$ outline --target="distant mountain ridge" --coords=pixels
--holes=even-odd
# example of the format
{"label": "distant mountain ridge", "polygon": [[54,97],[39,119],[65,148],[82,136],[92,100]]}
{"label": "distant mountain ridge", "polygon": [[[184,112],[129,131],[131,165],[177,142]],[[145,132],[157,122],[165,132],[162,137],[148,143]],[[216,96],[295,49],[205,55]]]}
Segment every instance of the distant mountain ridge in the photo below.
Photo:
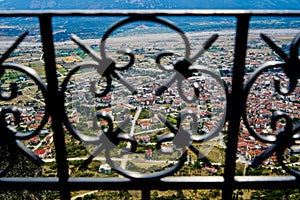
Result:
{"label": "distant mountain ridge", "polygon": [[204,0],[137,0],[47,0],[0,0],[0,10],[30,10],[59,9],[289,9],[296,10],[300,9],[300,0]]}
{"label": "distant mountain ridge", "polygon": [[[210,0],[122,0],[0,0],[0,10],[44,10],[81,9],[85,10],[94,9],[168,9],[263,9],[300,10],[300,0]],[[101,37],[107,29],[121,19],[118,17],[108,17],[104,20],[99,18],[81,17],[58,17],[53,19],[54,37],[55,41],[62,41],[70,39],[70,34],[74,33],[78,35],[82,38],[86,38]],[[191,32],[207,30],[234,29],[234,19],[223,17],[207,17],[203,18],[195,17],[191,17],[187,19],[183,17],[171,17],[171,21],[182,30],[186,32]],[[38,19],[34,17],[30,18],[20,17],[14,18],[0,18],[0,22],[3,28],[0,28],[0,36],[11,36],[20,35],[25,29],[29,31],[32,36],[40,34]],[[290,18],[281,19],[275,18],[276,23],[264,23],[267,19],[261,18],[262,22],[255,21],[251,24],[252,28],[263,28],[268,24],[268,28],[278,28],[280,23],[280,28],[298,28],[300,25],[300,21],[294,21]],[[145,22],[138,22],[134,24],[127,25],[114,32],[114,34],[124,34],[128,33],[132,30],[139,31],[143,31],[143,29],[139,30],[135,29],[139,25],[150,27],[147,31],[157,32],[166,31],[156,27],[157,24]],[[4,27],[17,27],[8,29]],[[278,20],[281,20],[279,24]]]}

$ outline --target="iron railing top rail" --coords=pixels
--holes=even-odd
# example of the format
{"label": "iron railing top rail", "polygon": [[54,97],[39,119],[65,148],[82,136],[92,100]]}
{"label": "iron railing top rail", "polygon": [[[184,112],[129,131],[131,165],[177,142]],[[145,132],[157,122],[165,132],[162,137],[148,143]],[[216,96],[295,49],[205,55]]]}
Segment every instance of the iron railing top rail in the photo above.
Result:
{"label": "iron railing top rail", "polygon": [[37,16],[41,15],[62,16],[117,16],[140,15],[145,15],[168,16],[241,16],[245,15],[256,16],[300,16],[300,10],[257,10],[259,9],[253,10],[238,10],[240,9],[232,10],[226,10],[216,9],[212,10],[208,9],[184,9],[186,10],[180,9],[173,10],[163,9],[125,9],[113,10],[115,9],[109,10],[110,9],[104,10],[96,10],[90,9],[92,10],[69,9],[71,10],[0,10],[0,17],[9,16]]}

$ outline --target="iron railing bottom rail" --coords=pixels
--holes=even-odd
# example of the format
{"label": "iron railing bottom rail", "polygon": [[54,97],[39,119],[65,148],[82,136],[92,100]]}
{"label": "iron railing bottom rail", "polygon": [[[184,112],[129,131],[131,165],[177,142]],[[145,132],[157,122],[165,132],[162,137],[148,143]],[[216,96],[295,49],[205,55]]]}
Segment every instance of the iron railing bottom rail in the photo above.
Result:
{"label": "iron railing bottom rail", "polygon": [[[48,178],[39,177],[37,178],[24,178],[14,177],[0,178],[0,186],[1,190],[32,190],[34,187],[34,190],[59,190],[63,187],[71,191],[82,190],[117,190],[115,189],[140,190],[146,189],[155,190],[162,190],[195,189],[195,188],[208,189],[222,189],[224,182],[224,177],[220,176],[195,176],[185,177],[178,176],[180,177],[167,177],[160,180],[138,181],[133,181],[129,179],[116,177],[110,178],[84,178],[86,177],[71,178],[63,185],[59,182],[59,178],[54,177]],[[299,188],[300,180],[299,180],[292,176],[235,176],[233,185],[235,189],[285,189],[292,188],[297,189]]]}

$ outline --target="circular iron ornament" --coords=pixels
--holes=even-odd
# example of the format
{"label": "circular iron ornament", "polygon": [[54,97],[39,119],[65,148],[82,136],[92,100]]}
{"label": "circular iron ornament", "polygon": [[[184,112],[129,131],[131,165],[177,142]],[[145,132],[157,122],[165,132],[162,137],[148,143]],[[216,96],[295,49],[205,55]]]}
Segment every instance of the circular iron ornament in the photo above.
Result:
{"label": "circular iron ornament", "polygon": [[[64,123],[67,129],[69,130],[73,137],[80,140],[80,139],[90,144],[95,144],[95,145],[99,144],[100,141],[99,137],[90,137],[92,136],[87,137],[86,135],[82,134],[73,126],[71,124],[67,115],[67,111],[65,106],[64,109],[65,107]],[[92,68],[96,69],[99,67],[98,63],[94,62],[91,62],[87,63],[83,63],[75,66],[68,74],[65,78],[61,85],[61,92],[64,98],[65,95],[64,95],[67,89],[67,86],[70,81],[70,80],[74,74],[75,75],[80,69],[87,69]],[[112,80],[111,79],[107,79],[107,85],[110,85]],[[105,94],[107,89],[109,92],[109,88],[107,86],[104,91]]]}
{"label": "circular iron ornament", "polygon": [[276,111],[272,117],[271,125],[273,129],[276,129],[276,124],[279,120],[284,119],[286,122],[284,129],[276,134],[276,143],[272,145],[261,154],[255,158],[251,164],[252,167],[257,167],[265,160],[269,157],[276,153],[276,156],[279,163],[283,168],[286,171],[290,174],[296,176],[296,177],[300,177],[300,171],[291,168],[288,163],[285,159],[284,156],[286,150],[294,145],[299,145],[300,139],[299,135],[297,134],[300,130],[300,124],[294,127],[292,121],[290,117],[284,113],[279,111]]}
{"label": "circular iron ornament", "polygon": [[227,101],[229,94],[228,89],[225,84],[224,81],[220,78],[221,77],[211,70],[210,70],[205,67],[197,65],[198,66],[191,66],[190,68],[191,70],[195,70],[204,74],[207,74],[213,78],[219,85],[222,89],[224,93],[225,96],[224,97],[226,103],[224,105],[223,110],[223,114],[221,118],[215,127],[215,128],[206,134],[199,136],[194,135],[191,137],[193,141],[198,142],[202,142],[213,138],[219,133],[220,133],[223,128],[225,122],[227,118],[226,119],[227,115],[228,99]]}
{"label": "circular iron ornament", "polygon": [[[291,118],[285,113],[280,111],[276,111],[272,114],[271,119],[271,127],[273,131],[276,131],[276,134],[265,137],[260,133],[256,132],[249,122],[247,114],[247,109],[244,109],[242,116],[244,123],[250,134],[258,140],[265,143],[271,143],[272,145],[266,150],[261,154],[254,159],[251,165],[254,167],[256,167],[276,152],[277,159],[280,165],[289,173],[295,176],[300,177],[300,171],[291,168],[287,163],[284,157],[284,155],[287,149],[295,145],[298,146],[300,141],[300,134],[298,133],[300,130],[300,125],[299,121],[295,126],[293,123]],[[276,92],[281,95],[286,96],[294,92],[297,86],[300,75],[298,68],[299,68],[300,62],[298,55],[299,51],[298,49],[300,44],[300,32],[293,40],[290,47],[290,55],[288,55],[271,40],[270,38],[263,34],[261,34],[262,39],[269,45],[271,49],[275,51],[282,59],[285,62],[272,61],[266,63],[256,70],[251,76],[246,84],[244,88],[243,105],[246,107],[247,102],[250,91],[254,84],[261,75],[268,70],[276,68],[281,68],[284,74],[288,77],[289,81],[286,88],[282,88],[281,79],[277,77],[274,77],[274,87]],[[283,130],[279,130],[276,125],[281,119],[285,121],[285,125]]]}
{"label": "circular iron ornament", "polygon": [[[261,75],[267,70],[274,68],[281,68],[289,79],[289,84],[287,88],[281,88],[280,79],[277,77],[274,78],[274,85],[276,92],[284,96],[288,95],[294,91],[298,82],[298,78],[300,77],[300,73],[297,69],[300,65],[300,61],[298,57],[298,48],[300,44],[300,32],[293,40],[290,47],[290,56],[286,55],[286,53],[282,51],[282,49],[277,46],[270,38],[263,34],[261,34],[262,39],[269,45],[271,49],[275,51],[283,60],[284,62],[271,61],[266,63],[256,70],[251,76],[246,84],[244,88],[244,100],[243,105],[247,106],[246,105],[248,96],[253,85],[256,81],[259,76]],[[251,135],[252,135],[257,139],[263,142],[268,143],[275,143],[277,139],[273,136],[267,137],[263,137],[258,134],[254,130],[250,125],[247,119],[247,113],[246,108],[242,115],[243,120],[245,124]]]}
{"label": "circular iron ornament", "polygon": [[[195,142],[203,142],[213,138],[223,129],[224,124],[226,120],[226,116],[227,104],[224,104],[223,110],[223,114],[221,118],[217,124],[214,129],[205,134],[199,135],[191,135],[191,140]],[[191,70],[205,74],[209,75],[215,80],[216,80],[219,85],[222,88],[225,95],[225,100],[227,103],[228,90],[225,86],[224,81],[217,74],[203,66],[202,66],[196,65],[198,66],[191,66]],[[177,127],[178,129],[181,124],[181,120],[184,116],[189,115],[193,120],[195,124],[197,121],[197,114],[190,110],[189,109],[186,113],[182,113],[182,117],[178,119]],[[173,133],[178,132],[173,129],[169,128]],[[166,118],[161,120],[162,121],[167,122]]]}
{"label": "circular iron ornament", "polygon": [[[97,145],[96,149],[92,152],[90,156],[80,167],[80,169],[86,167],[92,160],[95,157],[103,150],[108,151],[116,147],[121,140],[129,142],[131,145],[131,149],[127,152],[135,152],[137,144],[133,138],[128,135],[122,133],[124,129],[128,124],[130,120],[129,118],[125,119],[114,131],[113,126],[113,121],[110,116],[106,115],[105,113],[97,112],[96,115],[97,120],[101,119],[106,121],[108,125],[108,129],[98,136],[88,136],[78,131],[71,123],[67,115],[67,110],[65,110],[64,120],[64,124],[69,131],[72,136],[77,139],[83,141],[87,145]],[[86,62],[81,64],[76,65],[68,74],[65,78],[61,85],[61,95],[65,96],[64,95],[67,89],[67,86],[73,76],[80,70],[91,69],[98,69],[99,64],[95,62]],[[106,78],[107,84],[104,91],[108,89],[107,85],[111,85],[112,78]],[[90,87],[94,94],[96,93],[95,88]],[[97,93],[102,95],[106,92],[99,92]]]}
{"label": "circular iron ornament", "polygon": [[[181,37],[184,42],[185,47],[185,51],[184,60],[177,61],[173,66],[166,66],[161,64],[161,59],[166,56],[171,56],[175,54],[168,52],[159,54],[156,59],[157,66],[161,69],[165,71],[174,71],[175,69],[175,74],[171,76],[171,77],[167,83],[156,91],[156,95],[160,95],[178,78],[178,90],[179,94],[185,101],[190,103],[195,102],[195,98],[197,97],[198,88],[194,88],[195,90],[195,95],[191,98],[186,97],[183,93],[182,88],[182,82],[183,80],[193,76],[193,73],[198,72],[204,73],[209,75],[215,79],[220,85],[223,89],[227,98],[228,92],[226,88],[222,79],[217,74],[210,70],[202,66],[192,66],[193,62],[194,62],[215,42],[218,37],[218,34],[213,35],[203,44],[203,48],[199,50],[195,56],[191,57],[191,46],[187,37],[181,29],[174,25],[170,22],[151,16],[142,16],[139,18],[132,17],[124,20],[116,24],[109,29],[104,35],[101,41],[100,46],[100,52],[103,59],[107,57],[105,49],[105,42],[113,32],[118,28],[126,24],[138,21],[148,21],[158,23],[167,27],[177,32]],[[220,132],[223,127],[226,117],[225,113],[222,118],[218,124],[216,129],[209,133],[198,137],[193,136],[193,140],[200,142],[213,138],[215,134]],[[224,109],[226,112],[226,107]]]}
{"label": "circular iron ornament", "polygon": [[[101,56],[103,59],[107,58],[106,52],[105,49],[106,41],[114,31],[123,26],[130,23],[142,21],[145,21],[157,23],[167,27],[173,30],[178,33],[184,42],[185,46],[185,58],[187,58],[190,56],[191,50],[187,36],[185,35],[183,31],[176,26],[166,20],[160,19],[154,16],[146,16],[140,15],[139,17],[135,16],[127,18],[117,23],[110,28],[103,36],[100,43],[100,50]],[[124,67],[119,67],[122,69],[124,69]]]}
{"label": "circular iron ornament", "polygon": [[[30,132],[24,133],[19,132],[12,128],[7,124],[6,119],[7,114],[12,114],[15,119],[15,125],[18,125],[20,123],[20,119],[21,111],[17,107],[13,107],[9,106],[10,107],[3,107],[0,113],[1,138],[5,139],[6,142],[1,142],[0,145],[8,148],[10,160],[9,158],[8,164],[5,168],[0,170],[0,176],[6,175],[16,162],[17,158],[17,148],[36,164],[39,166],[44,162],[25,146],[20,140],[26,140],[31,138],[39,134],[39,133],[47,122],[48,122],[49,116],[46,111],[38,127],[34,130]],[[32,79],[41,91],[44,98],[46,98],[47,90],[45,85],[37,73],[31,68],[16,64],[7,63],[0,66],[2,75],[5,74],[5,70],[9,69],[18,71],[25,74]],[[7,101],[14,99],[17,95],[18,89],[16,84],[11,83],[10,87],[11,91],[11,96],[3,96],[1,92],[0,100]]]}
{"label": "circular iron ornament", "polygon": [[[284,158],[284,154],[286,150],[294,145],[299,145],[300,140],[300,136],[298,133],[300,130],[300,122],[294,129],[291,118],[290,117],[284,114],[278,113],[275,117],[274,121],[281,120],[279,119],[284,118],[286,122],[286,126],[284,130],[285,131],[280,132],[277,136],[278,143],[275,145],[278,145],[277,153],[276,153],[278,161],[285,171],[286,171],[290,174],[300,178],[300,171],[291,168],[288,163]],[[274,124],[276,123],[275,121]]]}
{"label": "circular iron ornament", "polygon": [[[26,140],[34,136],[38,135],[41,130],[48,121],[49,116],[46,111],[38,127],[34,130],[30,132],[25,133],[21,133],[14,129],[15,128],[10,127],[6,119],[6,115],[13,115],[15,125],[18,125],[20,123],[20,119],[21,113],[20,109],[14,106],[7,106],[2,108],[0,114],[0,133],[2,140],[4,141],[0,142],[1,147],[7,148],[9,152],[7,156],[8,156],[8,164],[4,168],[0,170],[0,176],[6,175],[16,162],[17,158],[17,149],[19,150],[36,164],[40,166],[44,162],[31,151],[25,147],[25,145],[19,140]],[[28,34],[28,32],[24,32],[8,49],[0,58],[0,78],[4,75],[6,70],[14,70],[22,73],[27,75],[31,79],[32,79],[41,91],[44,98],[46,99],[47,91],[46,87],[39,75],[32,69],[18,64],[10,64],[12,63],[3,64],[4,62],[23,40]],[[18,88],[16,83],[10,83],[10,95],[4,95],[2,89],[0,91],[0,100],[5,101],[9,101],[15,99],[18,95]]]}
{"label": "circular iron ornament", "polygon": [[[95,97],[103,97],[110,92],[112,82],[112,78],[118,79],[132,94],[136,94],[136,89],[127,82],[117,71],[121,71],[129,69],[134,63],[134,55],[128,50],[119,52],[129,57],[129,62],[122,66],[117,66],[114,60],[108,57],[106,50],[106,41],[116,29],[127,24],[140,21],[154,22],[167,27],[177,32],[183,41],[185,46],[184,59],[179,61],[172,66],[165,66],[161,64],[161,59],[166,56],[172,56],[172,53],[163,53],[157,56],[156,63],[161,70],[175,72],[167,83],[156,91],[156,95],[161,95],[171,84],[177,80],[178,92],[180,97],[188,103],[195,103],[200,94],[199,87],[192,85],[195,95],[191,98],[184,95],[183,88],[183,81],[192,79],[195,73],[206,74],[213,78],[225,94],[225,99],[227,99],[228,92],[222,79],[214,72],[202,66],[191,66],[212,44],[217,39],[218,35],[214,35],[207,41],[196,55],[191,58],[191,47],[188,39],[182,30],[169,22],[158,18],[154,16],[132,16],[121,21],[112,26],[103,36],[100,43],[100,56],[95,53],[92,49],[87,46],[75,35],[71,36],[72,40],[82,48],[87,54],[91,56],[94,62],[87,62],[77,65],[72,69],[64,80],[61,86],[62,95],[64,95],[67,89],[67,85],[75,73],[86,68],[94,68],[100,76],[106,78],[106,87],[102,92],[94,91]],[[107,122],[109,128],[98,136],[92,137],[80,133],[72,126],[66,113],[65,118],[65,125],[72,135],[88,144],[97,145],[96,149],[92,152],[89,158],[82,164],[81,169],[90,163],[92,159],[104,150],[107,163],[120,174],[128,178],[137,179],[159,178],[173,174],[183,166],[187,158],[187,148],[189,148],[199,156],[203,154],[195,147],[190,143],[194,142],[202,142],[212,138],[221,131],[226,119],[226,109],[227,105],[225,102],[222,116],[215,128],[208,133],[201,135],[194,135],[180,127],[182,119],[178,118],[177,128],[173,128],[168,121],[161,118],[172,133],[164,137],[158,139],[157,148],[159,151],[161,143],[168,141],[174,141],[181,153],[175,164],[168,168],[160,171],[147,174],[142,174],[124,169],[112,159],[111,150],[118,145],[121,140],[126,141],[130,143],[130,150],[126,149],[123,153],[135,152],[138,143],[128,134],[121,134],[131,119],[126,119],[113,131],[113,122],[111,118],[103,113],[96,113],[97,119],[101,118]],[[198,114],[191,111],[182,114],[182,118],[189,117],[193,118],[193,123],[197,123]]]}
{"label": "circular iron ornament", "polygon": [[[300,65],[299,55],[300,37],[300,33],[298,33],[296,37],[293,40],[290,47],[290,56],[288,61],[286,61],[287,65],[286,69],[285,67],[285,72],[289,78],[290,79],[290,83],[287,89],[284,91],[282,93],[287,95],[294,91],[298,82],[298,80],[300,77],[299,67]],[[280,84],[278,82],[278,89]]]}
{"label": "circular iron ornament", "polygon": [[[99,145],[99,143],[103,143],[103,139],[102,137],[94,136],[87,136],[81,133],[73,126],[71,124],[67,115],[67,113],[64,117],[64,123],[66,127],[75,138],[78,139],[82,140],[87,144]],[[128,120],[124,120],[124,122],[120,124],[120,125],[115,131],[116,134],[112,134],[114,133],[113,128],[113,123],[111,118],[102,113],[97,113],[97,119],[101,118],[107,121],[109,126],[108,130],[103,133],[105,133],[105,137],[109,138],[111,142],[116,143],[114,140],[118,138],[118,134],[121,133],[124,128],[129,122]],[[88,62],[77,65],[73,68],[65,78],[61,85],[61,91],[63,96],[67,88],[67,85],[74,74],[80,70],[88,69],[92,68],[96,69],[99,67],[98,63],[92,62]],[[122,138],[133,143],[134,143],[134,140],[128,137],[123,136]],[[107,85],[111,84],[112,79],[107,79]],[[115,135],[115,139],[110,135],[109,134]],[[67,112],[65,109],[65,113]],[[106,86],[105,91],[107,88]]]}
{"label": "circular iron ornament", "polygon": [[[2,64],[2,66],[0,66],[5,73],[6,68],[7,69],[15,70],[25,74],[32,79],[41,91],[42,95],[46,100],[47,96],[47,91],[46,86],[43,82],[39,75],[31,68],[24,66],[16,64],[6,63],[8,64]],[[39,125],[35,130],[30,132],[24,133],[15,132],[15,139],[20,140],[26,140],[31,138],[39,134],[39,133],[47,122],[48,122],[49,116],[46,110],[42,120],[41,121]],[[10,87],[15,89],[13,90],[15,91],[11,91],[12,94],[17,93],[17,87]]]}
{"label": "circular iron ornament", "polygon": [[[217,40],[218,36],[217,34],[214,34],[204,43],[202,49],[200,49],[198,53],[193,57],[190,57],[190,54],[186,54],[183,60],[180,60],[173,64],[173,66],[170,66],[162,65],[160,60],[166,56],[171,56],[174,54],[168,52],[158,55],[156,59],[156,62],[159,68],[165,71],[171,71],[175,72],[164,85],[159,88],[155,91],[156,95],[159,96],[165,91],[176,81],[177,81],[177,85],[179,94],[183,100],[189,103],[193,103],[196,102],[196,101],[199,96],[198,90],[199,89],[194,86],[193,87],[195,96],[194,94],[192,97],[187,96],[184,94],[182,84],[183,86],[183,81],[193,76],[193,73],[195,73],[198,71],[195,69],[193,69],[192,65],[210,46]],[[186,46],[190,47],[190,46],[189,42],[184,40]],[[188,52],[191,50],[187,51]]]}
{"label": "circular iron ornament", "polygon": [[287,88],[281,88],[280,83],[280,79],[276,78],[275,79],[275,88],[278,93],[284,95],[288,95],[292,92],[293,92],[296,87],[298,80],[300,77],[299,67],[300,63],[299,57],[300,33],[298,33],[291,43],[290,48],[289,55],[288,55],[270,39],[270,38],[263,34],[261,34],[262,39],[269,45],[271,49],[275,51],[282,59],[287,65],[283,68],[284,71],[286,75],[290,80],[289,84]]}
{"label": "circular iron ornament", "polygon": [[[3,147],[7,148],[8,152],[8,159],[6,160],[7,164],[4,168],[0,170],[0,176],[2,176],[6,175],[15,164],[17,159],[17,150],[16,145],[15,134],[12,130],[8,129],[8,127],[7,123],[5,119],[7,114],[9,113],[13,115],[17,124],[20,119],[20,114],[18,110],[14,107],[8,107],[3,109],[2,108],[0,115],[0,132],[1,138],[3,138],[0,143],[0,145],[3,149]],[[2,161],[3,159],[3,154],[1,157]]]}
{"label": "circular iron ornament", "polygon": [[257,139],[265,143],[276,143],[276,137],[274,136],[269,136],[265,137],[261,136],[261,134],[256,132],[249,122],[248,119],[247,111],[246,106],[247,100],[251,89],[253,85],[257,80],[259,76],[260,76],[266,71],[270,69],[277,68],[284,68],[286,67],[286,63],[274,61],[272,61],[267,63],[266,63],[263,65],[252,74],[249,78],[249,79],[244,88],[244,91],[243,104],[245,108],[243,111],[242,116],[244,124],[251,135]]}

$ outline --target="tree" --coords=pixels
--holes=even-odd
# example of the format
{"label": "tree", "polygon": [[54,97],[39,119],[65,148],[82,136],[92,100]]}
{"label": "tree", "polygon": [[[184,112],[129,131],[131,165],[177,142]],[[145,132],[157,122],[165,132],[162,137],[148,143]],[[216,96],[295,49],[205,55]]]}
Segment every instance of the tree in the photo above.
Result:
{"label": "tree", "polygon": [[141,119],[146,119],[150,118],[150,111],[148,109],[142,108],[141,112],[138,118]]}
{"label": "tree", "polygon": [[[16,165],[10,170],[6,176],[9,177],[37,177],[42,175],[42,168],[32,163],[32,161],[28,159],[25,155],[18,150],[17,151],[17,156]],[[21,190],[17,190],[19,188],[15,188],[16,190],[14,191],[0,191],[0,199],[10,200],[17,199],[30,199],[34,200],[47,199],[55,199],[59,198],[59,194],[58,192],[48,191],[33,191]],[[3,159],[3,155],[5,155],[8,153],[3,148],[0,149],[0,155]],[[4,160],[2,159],[0,161],[1,166],[2,166],[6,165]]]}

